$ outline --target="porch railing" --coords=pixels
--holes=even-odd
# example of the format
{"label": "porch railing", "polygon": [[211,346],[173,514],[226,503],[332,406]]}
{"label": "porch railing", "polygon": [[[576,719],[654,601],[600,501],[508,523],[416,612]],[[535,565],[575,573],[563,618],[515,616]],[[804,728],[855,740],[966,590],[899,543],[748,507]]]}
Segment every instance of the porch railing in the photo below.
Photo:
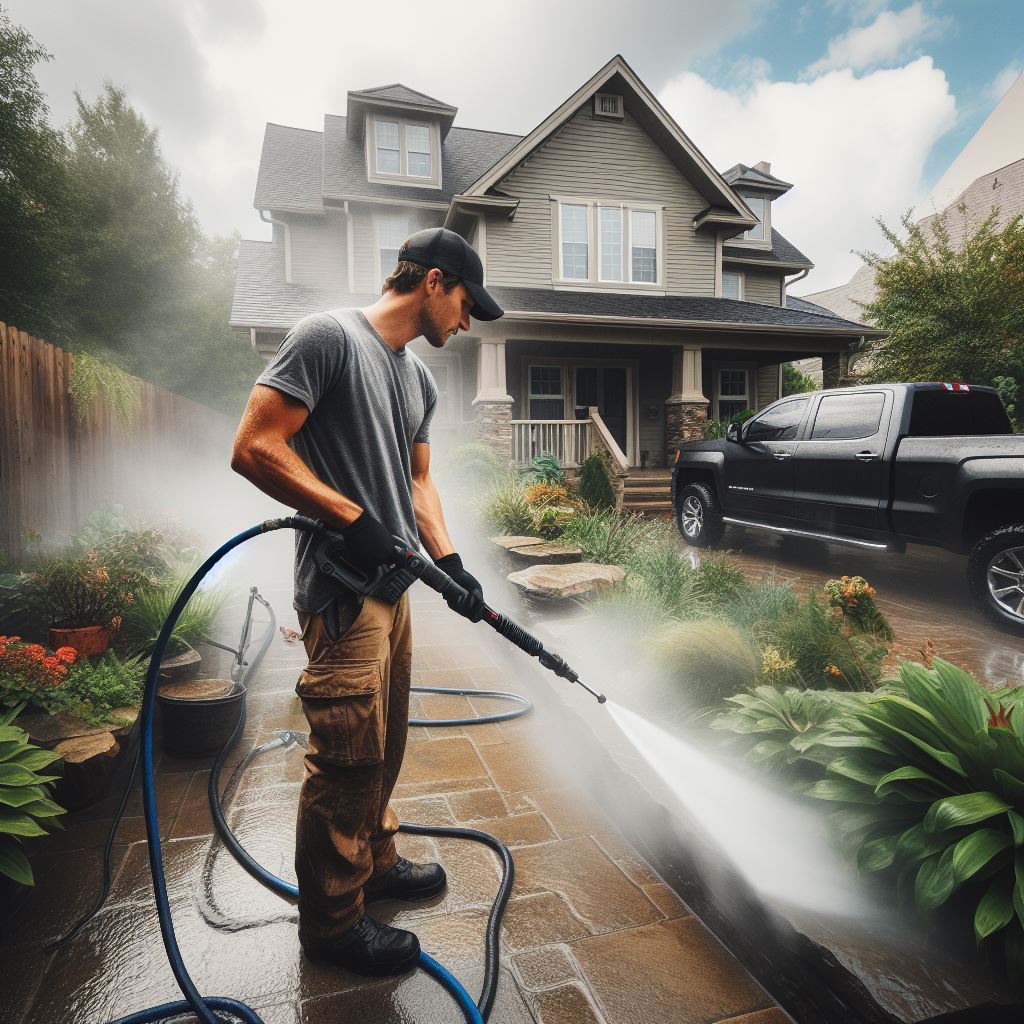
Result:
{"label": "porch railing", "polygon": [[593,423],[589,420],[511,420],[512,436],[512,459],[517,466],[526,466],[536,457],[549,454],[554,456],[562,468],[576,468],[591,453],[592,447],[591,431]]}

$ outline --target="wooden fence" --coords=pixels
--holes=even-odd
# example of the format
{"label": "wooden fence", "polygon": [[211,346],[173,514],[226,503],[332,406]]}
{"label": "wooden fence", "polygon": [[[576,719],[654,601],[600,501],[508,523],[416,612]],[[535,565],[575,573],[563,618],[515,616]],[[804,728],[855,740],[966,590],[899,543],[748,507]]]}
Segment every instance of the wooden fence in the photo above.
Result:
{"label": "wooden fence", "polygon": [[227,460],[236,421],[193,401],[138,379],[139,409],[132,428],[127,428],[100,398],[78,419],[68,391],[75,357],[57,347],[0,322],[0,548],[16,562],[25,551],[23,530],[29,529],[50,537],[78,529],[93,510],[114,504],[143,505],[153,498],[162,462],[171,450],[180,460],[216,458],[228,475]]}

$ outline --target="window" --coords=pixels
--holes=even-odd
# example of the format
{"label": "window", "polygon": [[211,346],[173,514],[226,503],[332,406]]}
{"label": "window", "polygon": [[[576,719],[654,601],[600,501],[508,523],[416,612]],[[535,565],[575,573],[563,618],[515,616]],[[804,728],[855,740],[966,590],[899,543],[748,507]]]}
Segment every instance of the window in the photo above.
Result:
{"label": "window", "polygon": [[529,366],[529,420],[563,420],[565,416],[565,399],[562,366],[533,365]]}
{"label": "window", "polygon": [[406,130],[406,137],[408,153],[408,173],[414,176],[430,178],[432,173],[430,135],[428,127],[424,125],[407,125]]}
{"label": "window", "polygon": [[657,217],[654,211],[646,210],[632,210],[631,215],[631,241],[632,281],[657,282],[656,236]]}
{"label": "window", "polygon": [[866,438],[876,434],[880,426],[884,403],[883,393],[867,393],[823,397],[818,407],[811,435],[811,439],[828,439],[832,440]]}
{"label": "window", "polygon": [[742,239],[753,241],[762,241],[766,239],[765,228],[766,201],[763,197],[749,196],[743,196],[744,200],[758,220],[758,224],[754,227],[749,229],[742,235]]}
{"label": "window", "polygon": [[589,275],[588,234],[588,207],[584,205],[566,204],[561,206],[561,276],[565,279],[587,279]]}
{"label": "window", "polygon": [[377,230],[378,265],[381,285],[392,274],[398,261],[398,254],[401,246],[408,236],[408,221],[404,215],[378,215],[376,220]]}
{"label": "window", "polygon": [[970,436],[1007,434],[1012,432],[1006,411],[998,394],[973,390],[956,392],[936,389],[932,390],[918,390],[913,393],[913,402],[909,430],[909,436]]}
{"label": "window", "polygon": [[737,300],[741,300],[743,296],[743,274],[734,272],[723,272],[722,277],[722,297]]}
{"label": "window", "polygon": [[378,173],[401,174],[400,145],[400,125],[396,122],[375,121],[376,152],[376,165]]}
{"label": "window", "polygon": [[735,415],[749,408],[748,371],[744,368],[723,368],[718,370],[718,388],[717,393],[718,419],[722,421],[728,421]]}
{"label": "window", "polygon": [[412,123],[395,118],[368,118],[366,124],[368,176],[370,180],[387,181],[399,178],[434,187],[440,186],[438,162],[439,146],[438,130],[436,124]]}
{"label": "window", "polygon": [[757,441],[782,441],[791,440],[795,438],[808,403],[809,398],[801,398],[776,405],[748,422],[744,435],[744,440],[752,442]]}
{"label": "window", "polygon": [[[659,210],[652,208],[582,202],[557,202],[559,234],[557,280],[594,283],[611,282],[659,284],[661,272],[659,254],[661,229]],[[592,234],[597,229],[597,260],[590,260]]]}

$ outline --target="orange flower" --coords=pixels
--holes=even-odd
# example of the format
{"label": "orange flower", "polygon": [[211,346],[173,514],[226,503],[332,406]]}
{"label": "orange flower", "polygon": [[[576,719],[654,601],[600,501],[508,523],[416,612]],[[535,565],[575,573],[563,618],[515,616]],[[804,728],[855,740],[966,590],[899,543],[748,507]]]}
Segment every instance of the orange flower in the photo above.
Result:
{"label": "orange flower", "polygon": [[74,664],[78,657],[78,652],[72,647],[65,646],[58,648],[55,652],[55,657],[62,663],[67,665]]}

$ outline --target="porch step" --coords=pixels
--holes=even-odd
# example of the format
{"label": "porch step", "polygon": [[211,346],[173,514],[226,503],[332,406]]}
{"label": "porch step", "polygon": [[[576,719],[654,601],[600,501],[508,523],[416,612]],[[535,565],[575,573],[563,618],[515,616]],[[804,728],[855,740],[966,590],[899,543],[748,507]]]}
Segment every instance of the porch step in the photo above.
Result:
{"label": "porch step", "polygon": [[670,494],[671,470],[652,474],[635,475],[627,476],[624,481],[623,502],[624,509],[634,512],[650,512],[655,513],[670,512],[672,508]]}

